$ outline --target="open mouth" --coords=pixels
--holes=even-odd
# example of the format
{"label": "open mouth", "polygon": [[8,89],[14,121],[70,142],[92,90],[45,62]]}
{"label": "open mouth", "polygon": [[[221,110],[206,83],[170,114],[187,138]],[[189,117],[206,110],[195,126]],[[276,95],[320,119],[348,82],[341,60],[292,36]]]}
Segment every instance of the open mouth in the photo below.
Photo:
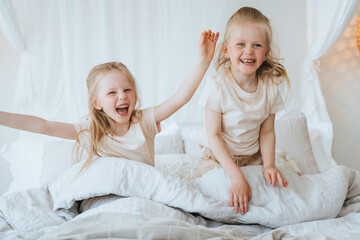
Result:
{"label": "open mouth", "polygon": [[122,104],[116,108],[117,113],[121,116],[126,116],[128,114],[128,110],[129,106],[128,104]]}
{"label": "open mouth", "polygon": [[240,59],[240,61],[244,64],[250,65],[255,63],[256,61],[252,59]]}

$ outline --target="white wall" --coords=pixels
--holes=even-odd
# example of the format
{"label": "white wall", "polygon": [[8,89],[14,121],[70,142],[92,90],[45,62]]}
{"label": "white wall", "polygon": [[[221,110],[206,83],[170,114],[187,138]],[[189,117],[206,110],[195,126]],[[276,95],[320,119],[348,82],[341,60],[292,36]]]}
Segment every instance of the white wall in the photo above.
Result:
{"label": "white wall", "polygon": [[356,43],[356,32],[357,22],[360,16],[360,5],[357,11],[351,22],[344,32],[335,44],[320,60],[320,71],[319,76],[324,96],[330,117],[333,123],[334,134],[333,147],[333,157],[339,164],[348,166],[360,170],[360,93],[360,55]]}

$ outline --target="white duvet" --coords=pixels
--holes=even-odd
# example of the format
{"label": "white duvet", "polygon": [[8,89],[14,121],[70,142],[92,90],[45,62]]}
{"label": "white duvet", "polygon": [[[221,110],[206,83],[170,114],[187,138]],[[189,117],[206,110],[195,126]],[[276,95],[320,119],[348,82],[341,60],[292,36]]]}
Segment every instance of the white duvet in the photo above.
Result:
{"label": "white duvet", "polygon": [[[190,181],[168,175],[150,166],[133,161],[111,157],[95,159],[88,169],[76,177],[81,165],[75,165],[62,174],[55,182],[42,188],[11,194],[0,198],[0,228],[4,238],[23,237],[31,239],[55,239],[61,236],[71,238],[90,238],[96,236],[108,236],[130,238],[193,238],[204,239],[222,236],[228,238],[272,238],[276,236],[301,236],[310,239],[315,237],[313,230],[317,229],[317,235],[325,237],[332,232],[344,232],[351,238],[360,234],[360,172],[339,165],[322,174],[301,176],[287,171],[282,172],[289,184],[287,188],[271,187],[263,178],[261,166],[250,166],[241,168],[252,189],[252,198],[250,202],[249,212],[243,215],[234,212],[233,208],[228,205],[228,190],[231,183],[223,169],[217,168],[197,179]],[[241,225],[243,223],[256,225]]]}

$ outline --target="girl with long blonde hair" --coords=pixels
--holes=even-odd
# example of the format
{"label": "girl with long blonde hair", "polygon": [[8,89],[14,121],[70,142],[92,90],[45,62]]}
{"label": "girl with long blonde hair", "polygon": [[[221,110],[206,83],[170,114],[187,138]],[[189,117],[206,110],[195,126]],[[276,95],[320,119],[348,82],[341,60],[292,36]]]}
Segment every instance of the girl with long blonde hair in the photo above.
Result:
{"label": "girl with long blonde hair", "polygon": [[[8,127],[77,141],[78,147],[88,152],[88,156],[80,172],[90,165],[94,157],[111,156],[120,157],[154,166],[154,137],[160,130],[160,122],[168,118],[190,100],[208,69],[214,54],[216,44],[219,34],[209,30],[201,33],[198,43],[198,50],[199,56],[194,67],[188,76],[182,83],[175,94],[159,105],[140,110],[140,102],[138,98],[137,87],[133,76],[123,63],[117,62],[104,63],[94,67],[91,71],[87,79],[89,115],[77,124],[49,121],[34,116],[12,113],[0,112],[0,124]],[[77,160],[79,160],[79,154],[77,154]]]}
{"label": "girl with long blonde hair", "polygon": [[278,85],[284,81],[289,84],[288,76],[284,67],[274,55],[272,49],[272,31],[269,19],[256,9],[249,7],[243,7],[233,14],[227,23],[223,41],[218,47],[216,61],[216,74],[209,78],[199,101],[205,108],[205,130],[200,141],[201,145],[206,147],[198,167],[198,177],[216,166],[224,168],[231,181],[229,196],[229,202],[236,212],[243,214],[248,211],[248,203],[251,198],[251,189],[240,168],[249,165],[263,165],[263,174],[267,182],[275,187],[277,181],[281,187],[287,187],[287,181],[275,167],[275,138],[274,125],[275,113],[283,109],[284,104],[278,90]]}

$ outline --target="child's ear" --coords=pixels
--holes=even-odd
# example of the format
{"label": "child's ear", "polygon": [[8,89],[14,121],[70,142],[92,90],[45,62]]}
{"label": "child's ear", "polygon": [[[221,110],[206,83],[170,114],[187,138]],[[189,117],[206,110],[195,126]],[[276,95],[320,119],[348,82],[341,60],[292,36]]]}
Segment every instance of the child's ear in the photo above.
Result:
{"label": "child's ear", "polygon": [[223,54],[225,58],[229,58],[229,55],[227,51],[227,48],[224,48]]}
{"label": "child's ear", "polygon": [[101,104],[100,106],[95,100],[93,104],[93,105],[95,109],[100,110],[102,110]]}
{"label": "child's ear", "polygon": [[223,55],[225,58],[229,58],[228,51],[227,47],[223,45]]}
{"label": "child's ear", "polygon": [[267,58],[269,56],[271,49],[269,46],[268,49],[267,49],[265,57]]}

